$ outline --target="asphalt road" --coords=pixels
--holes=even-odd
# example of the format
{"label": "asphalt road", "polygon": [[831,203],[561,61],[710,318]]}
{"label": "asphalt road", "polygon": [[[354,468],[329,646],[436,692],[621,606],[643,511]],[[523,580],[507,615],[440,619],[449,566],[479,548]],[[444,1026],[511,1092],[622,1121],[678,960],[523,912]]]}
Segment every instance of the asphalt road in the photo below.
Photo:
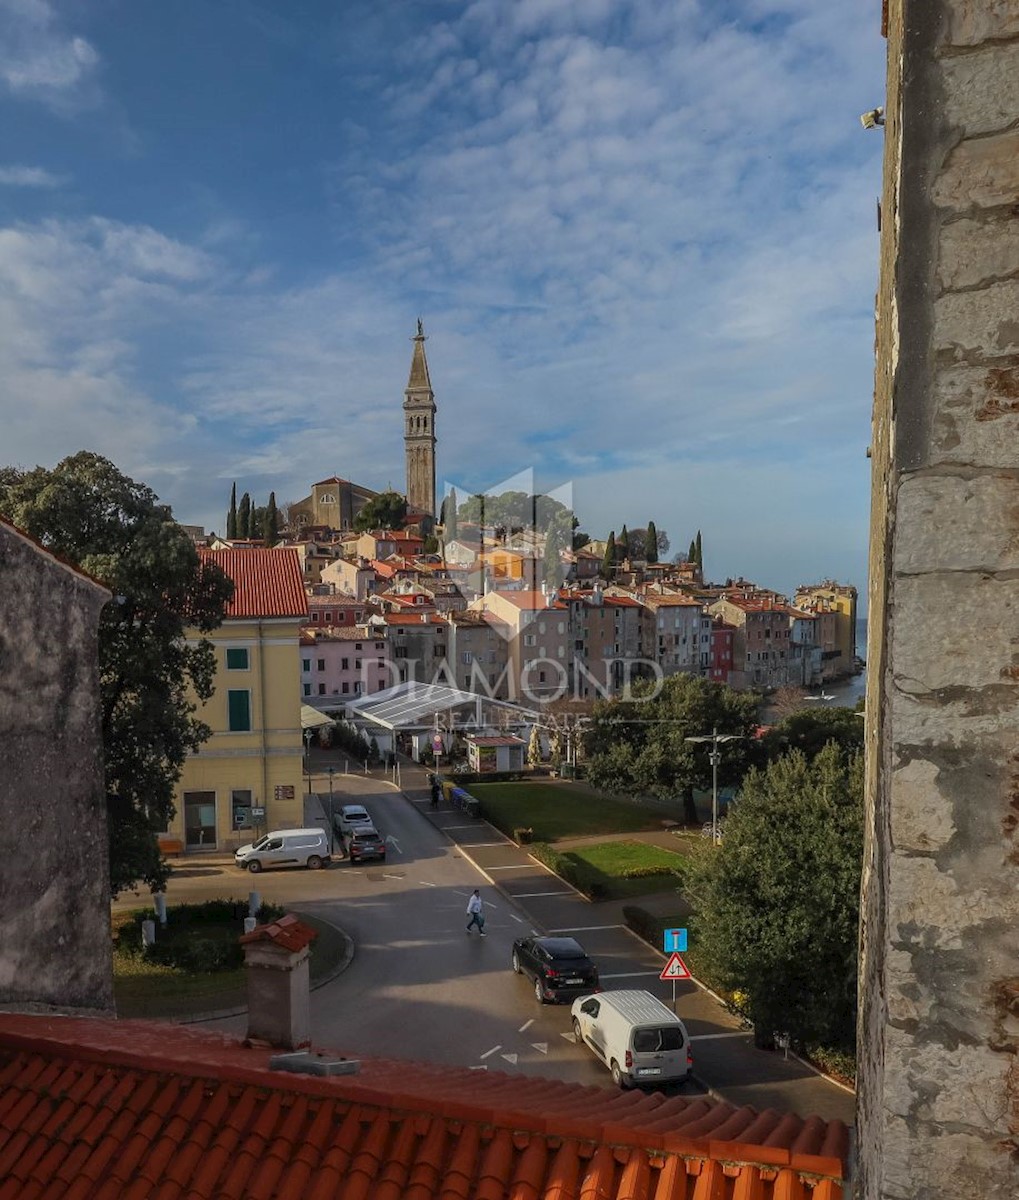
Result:
{"label": "asphalt road", "polygon": [[[573,933],[597,962],[605,988],[640,987],[654,992],[671,1005],[673,985],[658,980],[663,960],[625,927],[616,912],[590,903],[536,864],[489,825],[445,809],[431,814],[424,792],[411,803],[391,783],[352,774],[334,779],[336,805],[349,798],[364,802],[389,845],[386,865],[336,863],[323,871],[277,870],[250,876],[227,865],[190,860],[173,874],[168,890],[169,903],[223,896],[245,899],[251,890],[337,924],[352,937],[356,949],[350,966],[335,981],[311,993],[313,1041],[352,1057],[361,1054],[505,1070],[609,1087],[608,1073],[586,1048],[574,1044],[568,1006],[538,1005],[528,982],[509,969],[512,941],[532,929]],[[780,1054],[760,1051],[711,996],[691,983],[676,984],[677,1010],[690,1030],[697,1074],[730,1102],[854,1120],[854,1097]],[[467,897],[477,885],[485,902],[487,937],[465,934]],[[246,1017],[207,1022],[208,1026],[244,1034]],[[138,903],[124,896],[117,908]]]}

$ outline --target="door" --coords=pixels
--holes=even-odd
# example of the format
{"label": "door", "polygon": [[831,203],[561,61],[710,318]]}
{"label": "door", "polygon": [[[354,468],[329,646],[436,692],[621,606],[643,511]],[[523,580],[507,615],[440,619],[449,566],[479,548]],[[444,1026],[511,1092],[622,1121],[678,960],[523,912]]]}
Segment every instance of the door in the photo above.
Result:
{"label": "door", "polygon": [[184,792],[185,845],[187,850],[215,849],[217,844],[216,819],[216,795],[214,791]]}
{"label": "door", "polygon": [[676,1079],[685,1077],[688,1071],[685,1039],[682,1026],[670,1024],[652,1027],[642,1027],[634,1030],[632,1036],[633,1069],[632,1074],[635,1079]]}

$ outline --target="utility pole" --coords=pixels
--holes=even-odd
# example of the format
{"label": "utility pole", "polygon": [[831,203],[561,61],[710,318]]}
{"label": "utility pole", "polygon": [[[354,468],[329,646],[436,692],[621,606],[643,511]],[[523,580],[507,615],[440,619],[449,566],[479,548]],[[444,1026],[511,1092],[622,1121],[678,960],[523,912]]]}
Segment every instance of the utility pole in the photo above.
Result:
{"label": "utility pole", "polygon": [[711,735],[689,736],[683,740],[693,743],[711,743],[711,749],[709,753],[709,761],[712,767],[712,846],[718,846],[718,769],[721,759],[720,744],[732,740],[740,740],[744,735],[720,735],[715,727]]}

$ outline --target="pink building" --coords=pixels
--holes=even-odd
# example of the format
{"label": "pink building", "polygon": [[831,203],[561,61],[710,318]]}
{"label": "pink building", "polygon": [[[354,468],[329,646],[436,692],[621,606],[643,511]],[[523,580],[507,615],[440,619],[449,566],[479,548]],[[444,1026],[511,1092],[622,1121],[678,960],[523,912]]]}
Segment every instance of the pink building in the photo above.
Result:
{"label": "pink building", "polygon": [[389,642],[384,629],[333,624],[316,628],[303,627],[300,642],[302,699],[319,708],[341,706],[348,699],[382,690],[395,682],[390,664]]}

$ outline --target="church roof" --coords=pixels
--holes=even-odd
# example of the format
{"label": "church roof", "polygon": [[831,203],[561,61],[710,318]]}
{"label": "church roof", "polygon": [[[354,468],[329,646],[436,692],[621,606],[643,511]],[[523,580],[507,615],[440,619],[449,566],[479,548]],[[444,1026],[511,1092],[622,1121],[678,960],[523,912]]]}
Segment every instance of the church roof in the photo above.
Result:
{"label": "church roof", "polygon": [[414,346],[407,390],[432,390],[424,346],[426,336],[423,332],[423,326],[419,320],[418,327],[418,334],[412,339]]}

